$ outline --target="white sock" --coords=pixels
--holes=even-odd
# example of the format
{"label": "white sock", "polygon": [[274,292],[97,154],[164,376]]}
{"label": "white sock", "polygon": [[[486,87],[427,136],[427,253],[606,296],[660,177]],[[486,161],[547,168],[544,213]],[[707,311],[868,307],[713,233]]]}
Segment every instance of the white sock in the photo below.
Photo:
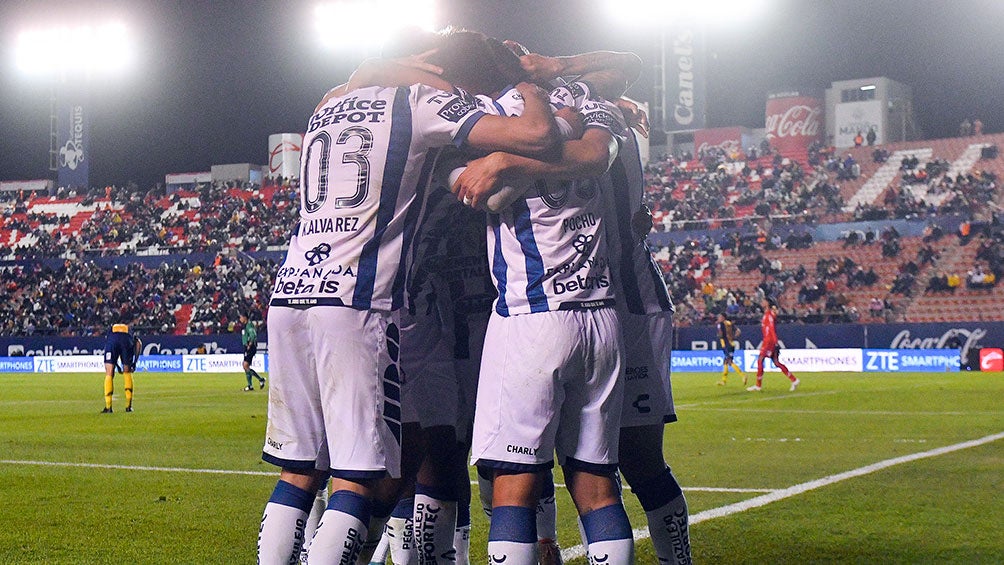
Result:
{"label": "white sock", "polygon": [[341,490],[331,494],[327,510],[324,513],[309,547],[309,558],[311,563],[356,563],[366,539],[370,510],[370,501],[361,495],[348,491]]}
{"label": "white sock", "polygon": [[289,483],[279,480],[264,510],[258,537],[258,563],[262,565],[286,565],[294,558],[298,558],[304,544],[304,532],[307,521],[308,512],[313,500],[313,494],[303,490]]}
{"label": "white sock", "polygon": [[389,518],[383,534],[388,540],[392,562],[396,565],[413,565],[419,563],[413,535],[413,516],[414,500],[411,496],[400,500]]}
{"label": "white sock", "polygon": [[690,565],[692,561],[689,533],[689,517],[688,506],[682,489],[668,467],[658,476],[633,489],[645,511],[651,538],[657,555],[661,563],[677,565]]}
{"label": "white sock", "polygon": [[325,483],[318,491],[314,499],[304,530],[304,541],[301,556],[301,561],[304,562],[309,544],[315,533],[319,522],[326,508],[328,501],[328,493],[327,486]]}
{"label": "white sock", "polygon": [[536,512],[537,536],[539,541],[557,541],[556,521],[557,517],[556,512],[557,512],[553,481],[544,481],[543,491],[539,500]]}
{"label": "white sock", "polygon": [[385,529],[375,550],[372,557],[370,559],[370,565],[385,565],[388,553],[389,553],[389,538]]}
{"label": "white sock", "polygon": [[367,536],[364,541],[358,560],[361,563],[369,563],[382,539],[389,516],[381,516],[371,515],[369,523],[367,527]]}
{"label": "white sock", "polygon": [[688,516],[688,509],[685,497],[681,495],[665,505],[652,511],[646,512],[651,538],[655,547],[661,563],[665,563],[683,565],[692,563],[689,535]]}
{"label": "white sock", "polygon": [[459,526],[455,529],[453,544],[455,552],[455,557],[457,565],[470,565],[469,551],[470,545],[470,533],[471,529],[470,524]]}
{"label": "white sock", "polygon": [[414,505],[414,535],[418,552],[420,565],[429,565],[455,561],[455,554],[453,546],[453,538],[456,527],[457,509],[457,500],[448,500],[449,493],[438,492],[425,485],[417,484]]}

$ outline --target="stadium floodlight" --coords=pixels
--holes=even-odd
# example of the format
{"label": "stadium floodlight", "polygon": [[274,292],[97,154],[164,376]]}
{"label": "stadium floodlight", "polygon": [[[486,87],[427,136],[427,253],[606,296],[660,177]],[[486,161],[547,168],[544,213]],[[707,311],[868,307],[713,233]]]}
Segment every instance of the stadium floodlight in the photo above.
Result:
{"label": "stadium floodlight", "polygon": [[314,27],[322,45],[330,49],[344,51],[365,51],[379,48],[397,31],[404,28],[413,27],[432,31],[435,27],[435,2],[431,0],[341,0],[317,5],[314,14]]}
{"label": "stadium floodlight", "polygon": [[41,75],[57,75],[69,73],[89,74],[103,72],[115,72],[129,67],[135,59],[135,44],[129,29],[121,22],[114,21],[96,25],[64,25],[47,28],[29,29],[18,34],[15,52],[16,66],[25,73]]}
{"label": "stadium floodlight", "polygon": [[613,21],[623,27],[648,28],[664,28],[679,22],[699,23],[711,27],[722,27],[738,24],[745,24],[766,11],[766,0],[706,0],[698,2],[687,0],[604,0],[607,12]]}
{"label": "stadium floodlight", "polygon": [[876,85],[864,85],[866,86],[861,86],[859,90],[864,91],[876,90]]}

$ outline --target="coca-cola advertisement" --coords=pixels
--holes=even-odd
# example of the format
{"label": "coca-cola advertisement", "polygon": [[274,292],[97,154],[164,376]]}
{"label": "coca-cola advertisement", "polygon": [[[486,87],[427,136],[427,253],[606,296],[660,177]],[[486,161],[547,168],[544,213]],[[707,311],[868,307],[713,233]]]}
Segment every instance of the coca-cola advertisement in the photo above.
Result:
{"label": "coca-cola advertisement", "polygon": [[768,99],[766,105],[766,139],[785,157],[797,157],[805,154],[812,143],[821,139],[824,126],[823,101],[819,98],[796,94],[789,96],[776,96]]}
{"label": "coca-cola advertisement", "polygon": [[699,130],[694,133],[694,142],[695,154],[699,156],[708,154],[709,150],[718,150],[727,155],[731,155],[742,152],[742,128],[738,127],[727,127],[725,128],[716,128]]}

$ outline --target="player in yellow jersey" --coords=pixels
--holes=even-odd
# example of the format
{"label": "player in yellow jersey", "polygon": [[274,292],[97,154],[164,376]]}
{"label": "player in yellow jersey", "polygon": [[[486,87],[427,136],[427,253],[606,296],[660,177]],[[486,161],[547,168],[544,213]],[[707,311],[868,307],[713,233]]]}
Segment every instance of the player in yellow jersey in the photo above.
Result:
{"label": "player in yellow jersey", "polygon": [[747,383],[747,375],[742,370],[734,361],[734,355],[737,341],[742,331],[732,323],[724,312],[718,315],[717,327],[719,342],[723,352],[724,358],[723,363],[722,378],[718,383],[719,387],[727,384],[727,378],[729,367],[742,376],[744,387]]}
{"label": "player in yellow jersey", "polygon": [[113,378],[117,366],[124,377],[124,387],[127,405],[125,411],[132,412],[133,388],[133,372],[142,347],[142,342],[136,337],[130,334],[127,324],[114,324],[106,340],[104,352],[105,369],[106,373],[104,383],[105,407],[101,413],[112,413]]}

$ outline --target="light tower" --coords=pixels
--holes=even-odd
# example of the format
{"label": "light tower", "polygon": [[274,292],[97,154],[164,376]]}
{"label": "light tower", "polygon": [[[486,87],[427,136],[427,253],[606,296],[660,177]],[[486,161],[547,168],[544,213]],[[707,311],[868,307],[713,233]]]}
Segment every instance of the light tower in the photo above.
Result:
{"label": "light tower", "polygon": [[50,89],[49,171],[61,186],[75,185],[88,188],[90,157],[88,123],[86,110],[90,79],[94,76],[115,73],[131,66],[135,58],[134,42],[127,27],[119,21],[110,21],[96,25],[82,23],[29,28],[18,34],[15,51],[16,67],[26,75],[48,81]]}

